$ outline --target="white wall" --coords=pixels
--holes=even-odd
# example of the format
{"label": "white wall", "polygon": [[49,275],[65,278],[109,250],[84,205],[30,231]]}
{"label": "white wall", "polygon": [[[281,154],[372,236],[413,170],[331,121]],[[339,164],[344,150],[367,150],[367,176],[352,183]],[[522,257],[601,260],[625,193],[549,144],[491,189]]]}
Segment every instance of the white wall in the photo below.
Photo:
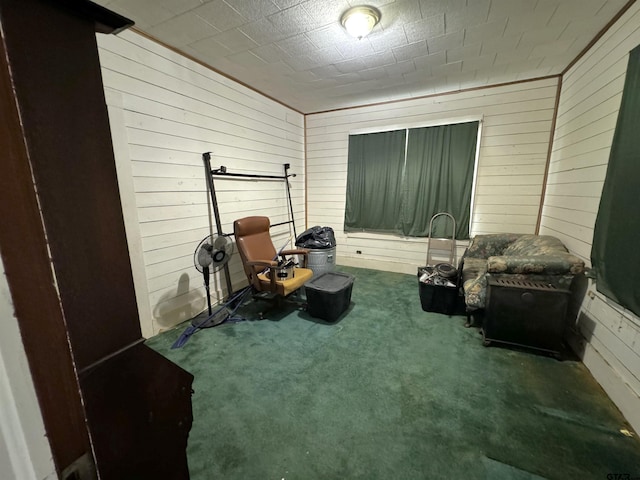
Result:
{"label": "white wall", "polygon": [[[310,115],[306,117],[307,133],[308,225],[329,225],[335,230],[338,244],[337,263],[410,273],[416,273],[416,266],[425,264],[426,243],[424,239],[357,233],[345,234],[343,230],[348,152],[348,137],[350,133],[453,122],[469,119],[483,119],[474,211],[471,228],[472,235],[497,232],[534,233],[538,215],[558,82],[557,78],[547,79],[412,100]],[[458,243],[460,252],[464,251],[467,241]]]}
{"label": "white wall", "polygon": [[0,479],[14,479],[35,480],[56,478],[55,469],[49,444],[45,434],[44,426],[32,379],[14,311],[13,305],[2,262],[0,258],[0,441]]}
{"label": "white wall", "polygon": [[[541,233],[555,235],[562,239],[572,252],[580,256],[589,264],[594,227],[623,89],[629,51],[640,43],[640,3],[636,3],[625,14],[563,78],[559,108],[541,225]],[[589,292],[584,301],[577,325],[578,335],[573,340],[574,347],[583,355],[584,362],[637,431],[640,430],[640,319],[609,301],[595,290],[595,285],[589,283]],[[629,211],[629,215],[637,215],[637,205],[620,205]]]}
{"label": "white wall", "polygon": [[[98,35],[99,53],[108,104],[126,226],[143,334],[148,337],[194,316],[206,307],[202,275],[193,267],[193,251],[214,225],[201,153],[212,151],[212,167],[226,166],[229,172],[283,175],[283,163],[291,163],[291,173],[298,174],[291,182],[297,232],[304,230],[304,119],[302,115],[212,71],[134,32],[124,32],[119,35]],[[267,215],[275,223],[289,220],[285,184],[281,181],[255,181],[222,179],[216,182],[223,232],[232,233],[234,219],[250,215]],[[247,284],[236,254],[230,265],[234,289]],[[223,297],[224,278],[219,275],[211,281],[213,301]],[[291,234],[287,226],[272,230],[275,245],[281,246]]]}
{"label": "white wall", "polygon": [[[97,36],[119,172],[121,192],[144,335],[149,337],[194,315],[206,306],[201,277],[192,266],[193,249],[212,227],[201,155],[205,151],[213,151],[213,166],[225,165],[233,172],[278,174],[286,161],[298,175],[291,183],[298,231],[304,229],[304,190],[305,182],[304,141],[306,120],[307,225],[330,225],[337,232],[338,263],[412,273],[425,261],[426,240],[368,234],[344,234],[343,227],[349,133],[483,118],[483,126],[471,235],[506,231],[528,233],[535,231],[557,86],[556,78],[358,108],[303,116],[130,31],[116,36]],[[622,90],[628,51],[640,42],[640,5],[636,4],[564,77],[540,232],[559,236],[573,252],[589,262],[593,228]],[[590,284],[591,296],[586,296],[578,325],[581,335],[573,345],[582,352],[586,364],[636,429],[640,429],[640,319],[607,302]],[[283,184],[217,180],[224,232],[230,232],[233,219],[250,214],[268,214],[274,223],[288,218]],[[245,281],[236,259],[230,264],[235,287]],[[283,227],[275,238],[278,244],[291,234]]]}

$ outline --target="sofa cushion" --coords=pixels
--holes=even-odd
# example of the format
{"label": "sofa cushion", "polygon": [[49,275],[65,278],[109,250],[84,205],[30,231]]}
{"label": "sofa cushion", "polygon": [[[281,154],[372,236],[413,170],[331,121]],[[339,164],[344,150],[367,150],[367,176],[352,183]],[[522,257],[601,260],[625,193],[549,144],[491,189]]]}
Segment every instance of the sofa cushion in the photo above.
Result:
{"label": "sofa cushion", "polygon": [[486,273],[487,269],[487,262],[485,258],[481,258],[465,257],[462,270],[462,280],[463,284],[468,281]]}
{"label": "sofa cushion", "polygon": [[463,286],[464,296],[466,306],[469,311],[486,308],[488,277],[503,278],[513,281],[518,281],[539,282],[551,285],[563,289],[570,289],[574,275],[521,274],[503,274],[485,273],[466,281]]}
{"label": "sofa cushion", "polygon": [[499,255],[510,256],[525,256],[549,254],[559,252],[567,252],[567,250],[562,242],[558,238],[550,236],[525,234],[527,235],[522,235],[505,248]]}
{"label": "sofa cushion", "polygon": [[512,255],[492,256],[487,259],[486,271],[490,273],[533,274],[558,275],[567,274],[577,275],[584,271],[584,262],[579,258],[565,251],[559,251],[554,253],[519,255]]}
{"label": "sofa cushion", "polygon": [[503,233],[505,234],[496,234],[476,235],[465,253],[465,258],[481,258],[486,259],[490,256],[495,255],[501,255],[506,248],[523,235],[517,234]]}
{"label": "sofa cushion", "polygon": [[462,282],[466,308],[473,309],[484,308],[486,297],[486,277],[487,261],[483,258],[479,258],[465,257],[462,272]]}

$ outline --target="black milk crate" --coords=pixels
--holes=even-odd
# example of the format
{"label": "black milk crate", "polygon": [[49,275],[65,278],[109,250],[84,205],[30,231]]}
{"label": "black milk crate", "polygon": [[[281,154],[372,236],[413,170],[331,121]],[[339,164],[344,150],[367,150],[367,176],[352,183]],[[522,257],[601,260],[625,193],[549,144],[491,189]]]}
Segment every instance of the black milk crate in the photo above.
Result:
{"label": "black milk crate", "polygon": [[438,285],[421,282],[419,279],[424,273],[431,274],[434,272],[434,267],[427,266],[418,268],[418,275],[419,293],[422,309],[427,312],[441,313],[448,315],[452,315],[456,314],[460,303],[456,278],[450,279],[454,284],[454,286]]}

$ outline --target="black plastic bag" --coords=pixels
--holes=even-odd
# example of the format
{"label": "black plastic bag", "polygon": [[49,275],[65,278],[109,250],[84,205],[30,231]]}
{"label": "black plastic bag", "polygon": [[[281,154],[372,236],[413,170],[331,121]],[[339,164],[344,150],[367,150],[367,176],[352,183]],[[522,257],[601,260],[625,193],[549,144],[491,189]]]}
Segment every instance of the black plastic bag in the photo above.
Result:
{"label": "black plastic bag", "polygon": [[329,227],[314,226],[299,235],[296,240],[296,246],[303,248],[316,249],[326,249],[336,247],[336,242],[333,229]]}

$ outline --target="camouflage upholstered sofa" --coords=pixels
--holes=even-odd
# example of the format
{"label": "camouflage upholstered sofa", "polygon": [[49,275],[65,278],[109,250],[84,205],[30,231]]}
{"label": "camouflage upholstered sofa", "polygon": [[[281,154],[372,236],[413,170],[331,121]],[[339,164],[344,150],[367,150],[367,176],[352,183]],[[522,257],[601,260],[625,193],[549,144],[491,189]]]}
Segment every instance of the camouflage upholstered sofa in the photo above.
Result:
{"label": "camouflage upholstered sofa", "polygon": [[579,258],[569,253],[561,241],[553,236],[522,234],[503,234],[476,235],[462,258],[462,281],[466,306],[468,313],[484,308],[487,294],[487,275],[493,275],[521,280],[540,281],[568,289],[575,275],[584,272],[584,262]]}

